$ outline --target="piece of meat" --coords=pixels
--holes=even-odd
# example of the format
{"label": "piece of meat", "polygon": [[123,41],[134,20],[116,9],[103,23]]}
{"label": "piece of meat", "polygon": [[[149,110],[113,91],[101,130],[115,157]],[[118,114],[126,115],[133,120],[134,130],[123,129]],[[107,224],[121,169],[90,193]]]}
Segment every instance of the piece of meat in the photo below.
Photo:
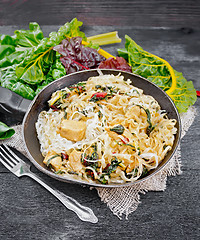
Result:
{"label": "piece of meat", "polygon": [[86,129],[86,123],[83,121],[68,120],[64,119],[61,123],[60,127],[58,132],[59,132],[61,136],[71,141],[80,141],[84,138]]}
{"label": "piece of meat", "polygon": [[46,156],[43,161],[43,163],[47,165],[48,161],[51,161],[48,163],[52,165],[51,166],[55,169],[53,170],[58,171],[62,165],[62,160],[61,156],[58,155],[55,151],[51,150],[50,150]]}
{"label": "piece of meat", "polygon": [[81,162],[81,158],[82,152],[81,152],[74,150],[73,150],[69,156],[69,162],[72,168],[75,172],[79,172],[82,168],[83,166]]}

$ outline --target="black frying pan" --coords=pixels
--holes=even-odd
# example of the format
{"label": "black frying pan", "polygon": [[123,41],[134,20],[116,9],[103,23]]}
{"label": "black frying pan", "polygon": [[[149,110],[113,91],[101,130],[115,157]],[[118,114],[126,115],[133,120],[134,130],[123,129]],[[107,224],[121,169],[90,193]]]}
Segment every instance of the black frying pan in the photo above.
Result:
{"label": "black frying pan", "polygon": [[[39,170],[48,175],[56,179],[64,182],[68,182],[81,184],[93,186],[98,187],[118,187],[132,185],[135,183],[119,184],[105,185],[72,179],[67,178],[63,176],[57,175],[48,169],[43,163],[43,158],[40,151],[40,146],[37,137],[35,127],[35,123],[37,120],[39,113],[44,110],[48,110],[48,106],[47,102],[50,98],[52,93],[67,86],[77,83],[81,81],[86,81],[90,77],[100,75],[96,69],[92,70],[83,71],[67,75],[53,82],[46,87],[36,96],[32,102],[29,100],[24,99],[18,95],[13,93],[5,88],[3,92],[0,88],[0,103],[1,108],[9,112],[14,112],[16,117],[19,119],[21,119],[25,113],[23,121],[23,136],[25,145],[27,150],[29,154],[30,160]],[[112,74],[117,75],[121,72],[125,80],[130,79],[135,87],[143,89],[144,93],[145,94],[153,96],[157,100],[161,107],[161,108],[166,110],[169,118],[172,118],[177,120],[176,126],[178,130],[175,139],[174,144],[172,149],[163,160],[156,169],[150,171],[147,176],[143,178],[136,181],[136,183],[143,181],[148,178],[152,176],[163,168],[169,161],[172,157],[178,145],[180,137],[181,126],[180,125],[180,118],[177,110],[174,104],[168,95],[162,90],[154,84],[143,78],[136,75],[125,72],[114,70],[100,70],[105,74]]]}

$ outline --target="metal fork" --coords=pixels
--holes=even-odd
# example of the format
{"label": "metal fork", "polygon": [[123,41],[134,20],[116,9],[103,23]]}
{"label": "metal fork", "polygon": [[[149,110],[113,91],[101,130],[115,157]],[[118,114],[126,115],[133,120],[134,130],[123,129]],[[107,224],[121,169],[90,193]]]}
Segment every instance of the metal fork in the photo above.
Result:
{"label": "metal fork", "polygon": [[96,217],[91,209],[87,207],[83,206],[77,202],[77,201],[61,192],[53,188],[48,185],[40,178],[36,175],[30,171],[30,165],[26,163],[17,156],[11,149],[11,148],[4,144],[0,144],[0,161],[4,166],[18,177],[24,176],[28,176],[30,177],[39,183],[50,192],[58,199],[69,209],[75,212],[81,220],[86,221],[93,223],[97,223],[98,221],[97,217]]}

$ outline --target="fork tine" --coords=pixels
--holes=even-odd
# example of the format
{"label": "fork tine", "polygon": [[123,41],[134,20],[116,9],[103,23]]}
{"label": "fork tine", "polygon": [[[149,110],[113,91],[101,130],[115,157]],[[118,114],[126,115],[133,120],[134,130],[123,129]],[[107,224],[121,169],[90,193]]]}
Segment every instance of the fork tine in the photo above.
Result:
{"label": "fork tine", "polygon": [[2,151],[2,155],[3,153],[5,157],[6,155],[7,159],[6,159],[9,164],[13,166],[14,166],[19,163],[14,159],[13,158],[10,153],[10,152],[7,151],[7,149],[2,148],[6,146],[4,145],[2,146],[0,146],[0,150]]}
{"label": "fork tine", "polygon": [[8,156],[9,154],[10,159],[16,164],[17,164],[22,161],[11,149],[11,148],[6,145],[2,144],[2,145],[5,149],[4,148],[4,152],[6,152]]}
{"label": "fork tine", "polygon": [[12,168],[12,167],[5,162],[5,159],[2,153],[0,151],[0,162],[9,170],[13,169]]}
{"label": "fork tine", "polygon": [[5,161],[12,167],[14,167],[16,165],[12,160],[12,159],[6,151],[1,147],[0,148],[1,152],[1,156],[4,156]]}

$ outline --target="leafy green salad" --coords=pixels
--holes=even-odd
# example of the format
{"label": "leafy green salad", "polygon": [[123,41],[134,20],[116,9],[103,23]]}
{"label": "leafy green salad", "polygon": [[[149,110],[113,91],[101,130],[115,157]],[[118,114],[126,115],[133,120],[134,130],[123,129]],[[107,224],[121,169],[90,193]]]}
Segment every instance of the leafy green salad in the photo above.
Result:
{"label": "leafy green salad", "polygon": [[[118,69],[132,72],[145,78],[153,82],[163,89],[172,99],[176,105],[179,112],[183,112],[187,111],[188,107],[194,104],[196,100],[196,92],[192,82],[187,81],[180,72],[175,71],[168,62],[144,50],[132,40],[129,36],[125,36],[126,41],[124,49],[118,49],[118,56],[114,57],[100,48],[98,45],[105,44],[106,34],[102,34],[101,38],[95,37],[86,38],[85,33],[79,30],[83,22],[79,22],[75,17],[71,22],[68,22],[61,26],[57,32],[51,32],[48,37],[44,37],[41,28],[37,23],[33,22],[29,23],[29,30],[16,30],[13,36],[5,35],[0,35],[0,85],[13,91],[25,98],[32,100],[41,89],[53,81],[72,72],[88,69],[101,68]],[[120,42],[120,39],[115,36],[111,33],[111,38],[106,42],[113,43]]]}

